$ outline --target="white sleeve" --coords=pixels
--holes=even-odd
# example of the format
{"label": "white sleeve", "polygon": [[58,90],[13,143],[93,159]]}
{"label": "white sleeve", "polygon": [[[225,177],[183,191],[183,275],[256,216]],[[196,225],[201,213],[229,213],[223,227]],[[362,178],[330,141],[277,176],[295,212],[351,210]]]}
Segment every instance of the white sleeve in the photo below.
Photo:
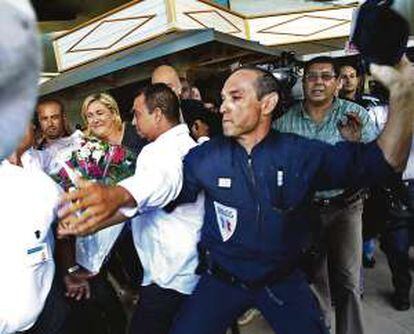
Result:
{"label": "white sleeve", "polygon": [[181,157],[173,153],[159,152],[156,153],[150,150],[143,150],[138,157],[134,175],[120,182],[118,185],[126,189],[133,197],[138,205],[134,208],[122,208],[119,212],[128,217],[133,217],[138,211],[141,213],[163,207],[173,200],[177,197],[182,187],[183,178],[182,163]]}

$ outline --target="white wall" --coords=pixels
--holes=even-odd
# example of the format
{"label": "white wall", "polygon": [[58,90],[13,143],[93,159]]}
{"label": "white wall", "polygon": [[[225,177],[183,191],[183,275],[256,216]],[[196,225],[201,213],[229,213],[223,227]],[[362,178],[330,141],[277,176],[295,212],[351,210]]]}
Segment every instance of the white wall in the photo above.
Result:
{"label": "white wall", "polygon": [[324,2],[305,0],[230,0],[230,6],[232,10],[238,11],[247,15],[256,15],[268,13],[273,13],[295,11],[299,11],[309,9],[325,7],[331,7],[335,4],[346,4],[358,2],[362,2],[362,0],[341,0],[329,2]]}

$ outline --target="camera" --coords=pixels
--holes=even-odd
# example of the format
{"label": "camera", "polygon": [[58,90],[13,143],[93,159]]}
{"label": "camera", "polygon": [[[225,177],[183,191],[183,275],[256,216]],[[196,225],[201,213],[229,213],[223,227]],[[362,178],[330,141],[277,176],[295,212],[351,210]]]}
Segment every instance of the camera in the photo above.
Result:
{"label": "camera", "polygon": [[356,45],[366,65],[373,63],[392,66],[397,64],[406,51],[410,28],[408,21],[393,8],[394,0],[367,0],[358,10],[353,33],[351,38],[351,42]]}

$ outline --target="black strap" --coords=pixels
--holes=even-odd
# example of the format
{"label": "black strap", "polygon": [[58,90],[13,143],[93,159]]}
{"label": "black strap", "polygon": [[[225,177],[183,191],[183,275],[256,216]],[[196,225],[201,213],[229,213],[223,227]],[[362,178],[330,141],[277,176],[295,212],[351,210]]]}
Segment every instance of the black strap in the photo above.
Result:
{"label": "black strap", "polygon": [[199,248],[199,253],[200,259],[199,264],[196,270],[196,274],[207,274],[213,276],[218,279],[232,285],[238,286],[244,289],[251,290],[255,290],[263,288],[266,286],[279,282],[288,277],[297,269],[299,269],[299,262],[294,263],[283,266],[283,269],[270,273],[263,278],[259,280],[253,281],[245,281],[230,273],[224,268],[212,260],[210,251],[204,248]]}

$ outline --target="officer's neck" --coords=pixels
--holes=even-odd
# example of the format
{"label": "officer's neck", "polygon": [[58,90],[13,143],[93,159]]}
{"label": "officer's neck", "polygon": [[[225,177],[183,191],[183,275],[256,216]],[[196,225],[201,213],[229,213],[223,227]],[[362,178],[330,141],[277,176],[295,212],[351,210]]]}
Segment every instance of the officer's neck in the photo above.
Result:
{"label": "officer's neck", "polygon": [[244,148],[249,155],[250,155],[254,147],[257,145],[266,137],[270,130],[270,122],[269,124],[265,126],[264,124],[253,130],[247,133],[240,135],[235,138],[238,143]]}

